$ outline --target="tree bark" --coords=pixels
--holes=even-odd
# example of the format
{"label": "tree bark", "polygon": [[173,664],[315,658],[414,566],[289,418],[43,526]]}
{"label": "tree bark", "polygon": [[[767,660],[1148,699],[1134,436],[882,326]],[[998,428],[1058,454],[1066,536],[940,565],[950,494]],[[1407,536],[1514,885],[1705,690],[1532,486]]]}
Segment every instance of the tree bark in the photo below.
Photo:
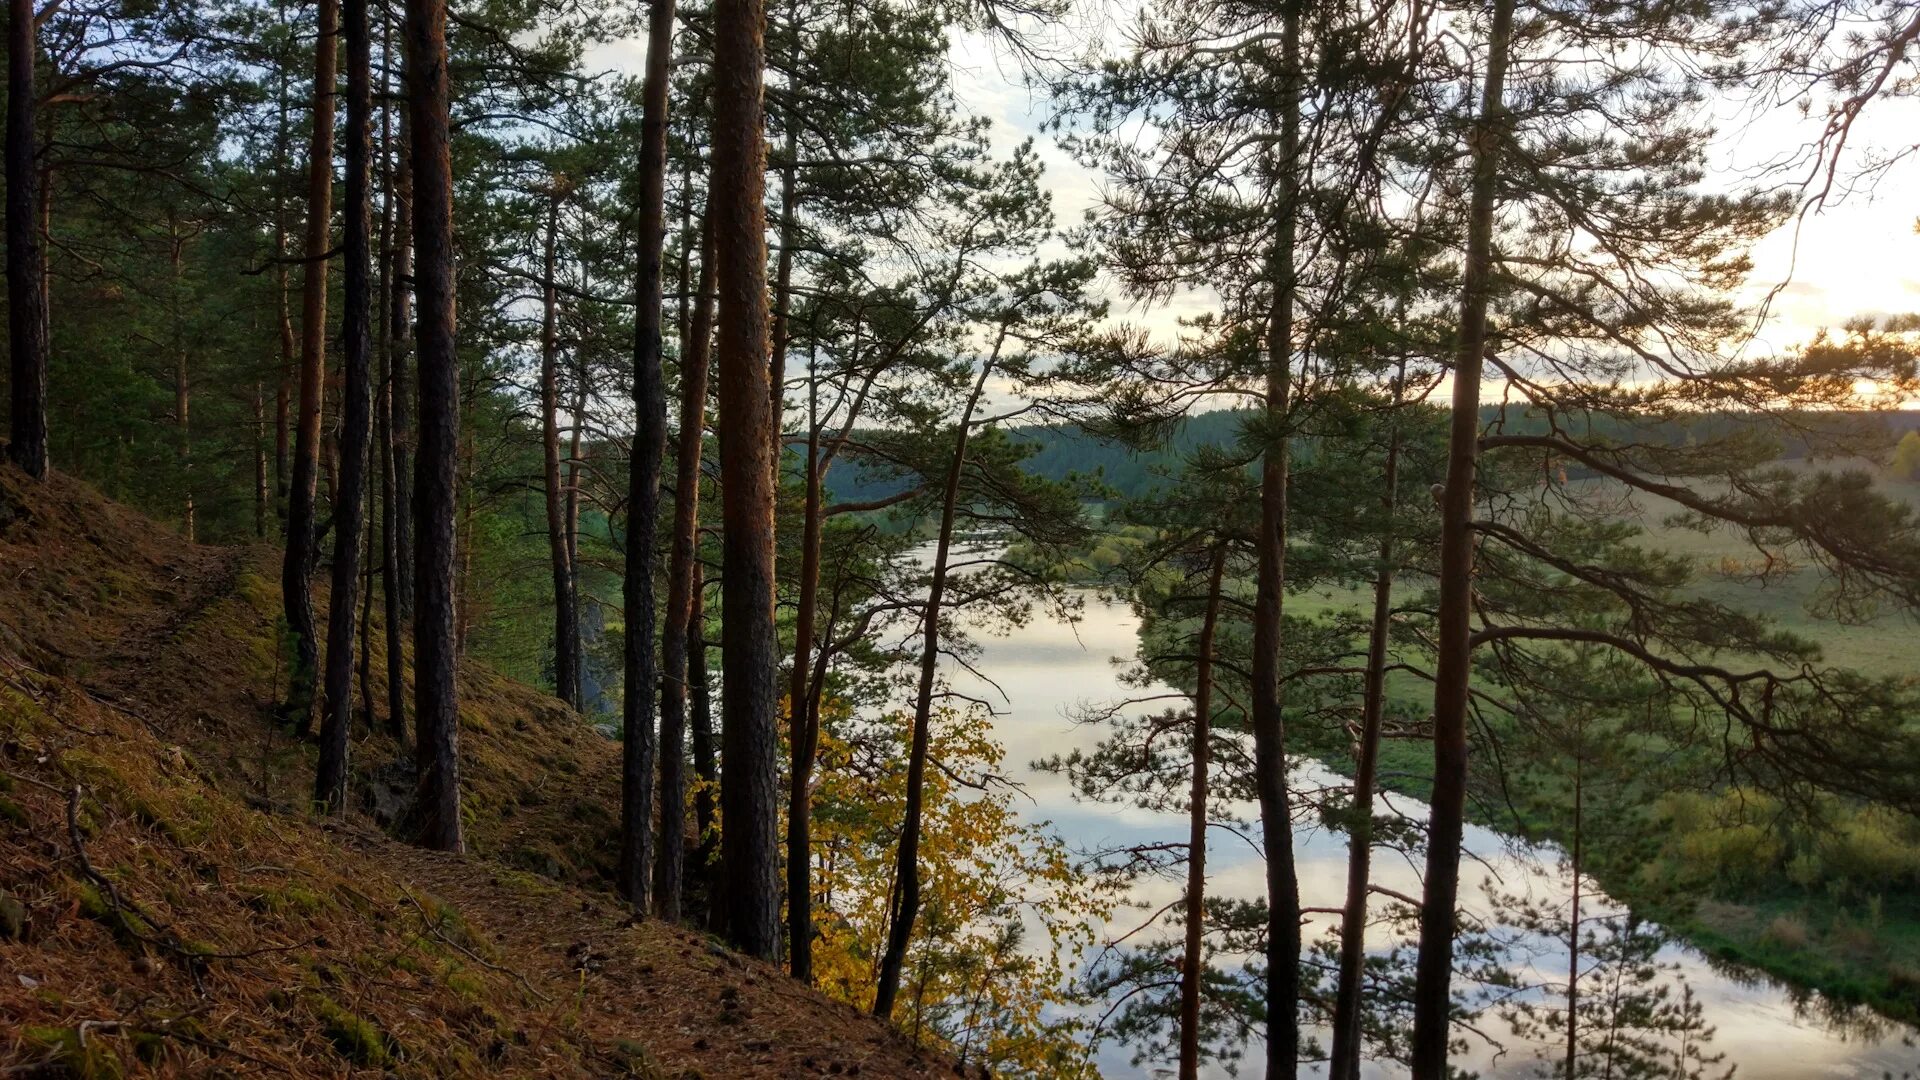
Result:
{"label": "tree bark", "polygon": [[650,889],[654,865],[655,699],[658,678],[655,657],[655,554],[660,480],[666,437],[663,353],[663,276],[668,85],[675,6],[673,0],[652,0],[646,72],[643,87],[634,399],[636,427],[629,473],[629,508],[623,596],[626,617],[624,698],[622,843],[617,884],[623,896],[641,913],[651,909]]}
{"label": "tree bark", "polygon": [[718,779],[716,747],[713,730],[708,663],[707,622],[705,612],[704,566],[695,553],[689,597],[687,672],[686,681],[689,700],[689,730],[694,773],[701,785],[694,801],[696,830],[700,840],[694,860],[709,901],[709,929],[723,929],[721,910],[715,899],[719,891],[715,851],[717,844],[717,803],[714,794]]}
{"label": "tree bark", "polygon": [[1192,775],[1189,805],[1189,848],[1184,951],[1180,991],[1180,1042],[1179,1075],[1182,1080],[1197,1080],[1204,946],[1206,859],[1214,649],[1227,547],[1216,539],[1209,569],[1206,604],[1197,653],[1193,732]]}
{"label": "tree bark", "polygon": [[1450,991],[1467,773],[1467,716],[1470,690],[1472,585],[1475,551],[1472,524],[1479,436],[1479,396],[1490,292],[1493,224],[1501,143],[1504,137],[1504,87],[1515,0],[1494,0],[1482,101],[1471,141],[1472,183],[1463,274],[1460,331],[1454,365],[1447,473],[1441,500],[1438,630],[1434,699],[1434,774],[1415,992],[1411,1063],[1415,1080],[1445,1080],[1450,1028]]}
{"label": "tree bark", "polygon": [[[402,506],[401,491],[409,486],[396,439],[396,403],[404,370],[405,296],[400,252],[407,247],[410,224],[400,221],[397,211],[400,178],[397,158],[404,156],[404,146],[396,152],[393,142],[392,72],[397,65],[391,13],[383,7],[382,19],[385,37],[383,87],[382,138],[386,188],[382,211],[382,390],[378,411],[382,469],[382,590],[387,680],[388,733],[404,747],[406,739],[406,685],[403,646],[403,624],[400,588],[405,556],[400,545],[400,535],[410,511]],[[402,309],[396,322],[394,307]]]}
{"label": "tree bark", "polygon": [[1288,421],[1296,280],[1294,252],[1299,194],[1299,135],[1302,74],[1301,35],[1305,0],[1288,0],[1283,9],[1277,233],[1271,273],[1274,293],[1268,318],[1265,417],[1269,442],[1261,463],[1261,525],[1257,545],[1257,577],[1253,632],[1251,723],[1268,899],[1266,998],[1267,1009],[1267,1080],[1295,1077],[1298,1069],[1299,1037],[1297,1018],[1301,937],[1297,874],[1293,855],[1287,756],[1280,684],[1287,520],[1289,446],[1283,430]]}
{"label": "tree bark", "polygon": [[[275,509],[283,537],[286,531],[290,486],[290,425],[292,386],[296,370],[296,342],[289,302],[288,237],[286,185],[290,142],[288,64],[279,66],[277,94],[277,121],[274,148],[274,240],[276,312],[279,336],[279,369],[275,395],[275,446],[274,469]],[[283,31],[287,26],[284,4],[275,3],[275,17]]]}
{"label": "tree bark", "polygon": [[38,206],[35,121],[37,97],[34,74],[37,41],[34,6],[31,0],[9,0],[8,106],[5,149],[8,313],[10,354],[10,395],[9,458],[35,479],[44,479],[48,468],[46,403],[48,332],[44,271],[45,255],[37,225]]}
{"label": "tree bark", "polygon": [[413,179],[412,122],[410,108],[401,110],[396,164],[392,187],[394,247],[391,253],[387,303],[387,333],[391,370],[390,389],[390,444],[394,463],[393,516],[395,528],[394,591],[398,619],[391,624],[395,631],[403,628],[414,617],[415,530],[413,428],[411,396],[413,357],[412,343],[413,245]]}
{"label": "tree bark", "polygon": [[574,569],[568,546],[565,505],[562,483],[559,425],[559,378],[557,244],[559,209],[565,195],[566,178],[554,175],[545,228],[540,396],[541,400],[544,496],[554,597],[554,667],[556,695],[577,711],[581,706],[581,659],[580,624],[575,604]]}
{"label": "tree bark", "polygon": [[777,641],[774,608],[775,425],[771,407],[765,237],[763,100],[765,11],[763,0],[717,0],[713,15],[714,53],[713,128],[709,206],[715,240],[719,313],[716,347],[723,520],[722,649],[722,850],[727,936],[743,953],[771,960],[779,948],[776,818],[778,810],[777,741]]}
{"label": "tree bark", "polygon": [[[374,444],[370,430],[363,476],[363,504],[365,508],[362,551],[360,592],[361,606],[357,630],[357,644],[356,665],[362,722],[368,732],[373,732],[376,724],[374,698],[372,687],[371,631],[373,613],[374,575],[377,567],[375,545],[378,539],[377,489],[370,475],[374,464]],[[377,416],[378,406],[370,403],[373,414]]]}
{"label": "tree bark", "polygon": [[1565,1067],[1564,1075],[1569,1078],[1577,1077],[1579,1034],[1578,1001],[1581,952],[1580,933],[1582,896],[1584,763],[1585,745],[1582,737],[1580,751],[1576,756],[1573,792],[1573,814],[1570,858],[1572,881],[1568,939],[1569,947],[1569,972],[1567,982],[1567,1009]]}
{"label": "tree bark", "polygon": [[956,433],[954,450],[944,482],[941,516],[924,617],[922,650],[906,783],[904,817],[899,840],[886,946],[881,959],[872,1014],[890,1020],[920,903],[918,852],[923,812],[925,770],[929,751],[933,691],[939,651],[939,628],[953,531],[973,416],[1007,335],[1003,327],[991,355],[983,364],[961,414]]}
{"label": "tree bark", "polygon": [[[661,822],[654,881],[655,908],[663,918],[680,918],[685,869],[685,790],[684,737],[688,698],[694,665],[689,660],[690,638],[703,655],[693,618],[699,574],[698,563],[699,492],[714,303],[715,270],[710,231],[703,223],[701,234],[702,258],[697,296],[682,342],[678,447],[676,453],[675,501],[662,641],[662,667],[660,679],[660,790]],[[710,822],[702,816],[697,822],[702,836]],[[704,679],[704,662],[698,667]],[[696,734],[696,758],[700,740]]]}
{"label": "tree bark", "polygon": [[772,421],[774,485],[777,492],[784,445],[784,399],[787,354],[791,343],[792,279],[796,224],[797,125],[792,117],[786,117],[780,163],[781,178],[779,226],[769,364],[769,387]]}
{"label": "tree bark", "polygon": [[314,801],[333,813],[344,809],[347,792],[347,760],[352,711],[352,683],[362,535],[366,525],[367,461],[371,435],[372,289],[371,210],[372,113],[370,0],[345,0],[345,30],[347,53],[347,114],[345,157],[343,336],[344,368],[341,395],[342,425],[339,436],[339,485],[335,493],[323,717]]}
{"label": "tree bark", "polygon": [[[1385,696],[1395,552],[1394,517],[1397,507],[1400,434],[1397,415],[1390,433],[1384,470],[1382,504],[1386,530],[1381,539],[1363,688],[1363,710],[1350,813],[1348,879],[1340,933],[1340,947],[1329,1071],[1329,1080],[1359,1080],[1361,994],[1364,967],[1373,826],[1373,805]],[[1396,377],[1396,410],[1400,384]]]}
{"label": "tree bark", "polygon": [[305,239],[297,422],[288,515],[288,533],[282,572],[285,617],[292,653],[284,718],[297,733],[304,734],[312,727],[318,659],[311,582],[317,537],[315,526],[326,343],[328,258],[331,233],[334,133],[337,89],[339,0],[318,0],[318,36],[315,49],[312,132],[309,151],[307,225]]}
{"label": "tree bark", "polygon": [[251,401],[254,432],[255,500],[255,530],[257,539],[265,539],[267,535],[267,524],[272,500],[266,439],[266,425],[263,387],[257,379],[253,386]]}
{"label": "tree bark", "polygon": [[453,582],[455,556],[454,515],[458,484],[459,416],[449,112],[445,0],[406,0],[406,67],[415,189],[413,211],[420,401],[414,630],[417,789],[411,823],[415,839],[425,847],[462,851],[458,765],[458,714]]}
{"label": "tree bark", "polygon": [[182,313],[184,268],[183,255],[185,240],[177,220],[169,213],[169,245],[172,286],[170,301],[175,372],[175,419],[177,438],[177,456],[181,471],[183,494],[183,534],[188,544],[196,541],[196,530],[190,409],[189,356]]}
{"label": "tree bark", "polygon": [[809,985],[812,980],[810,858],[810,823],[811,776],[819,740],[817,713],[810,707],[809,674],[817,609],[823,522],[820,453],[820,427],[817,415],[817,374],[810,370],[803,522],[802,559],[795,622],[795,646],[788,701],[791,761],[788,812],[787,857],[787,894],[790,971],[793,978]]}

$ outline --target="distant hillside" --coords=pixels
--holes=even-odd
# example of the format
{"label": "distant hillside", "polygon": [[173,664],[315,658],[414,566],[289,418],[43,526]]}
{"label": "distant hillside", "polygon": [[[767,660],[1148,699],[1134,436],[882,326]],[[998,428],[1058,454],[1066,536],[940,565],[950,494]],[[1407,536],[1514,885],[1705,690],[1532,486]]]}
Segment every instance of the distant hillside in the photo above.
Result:
{"label": "distant hillside", "polygon": [[[1161,484],[1197,446],[1230,446],[1240,435],[1248,411],[1224,409],[1195,415],[1180,422],[1165,446],[1143,453],[1068,425],[1033,425],[1010,429],[1013,440],[1033,447],[1025,466],[1032,475],[1059,482],[1075,477],[1092,481],[1122,499],[1140,497]],[[854,460],[835,464],[828,481],[836,498],[864,502],[897,493],[904,485],[897,479]],[[1920,429],[1920,410],[1873,413],[1831,414],[1817,418],[1823,424],[1843,423],[1881,426],[1889,453],[1903,432]],[[1691,438],[1704,439],[1749,421],[1731,414],[1706,414],[1691,422],[1666,424],[1654,429],[1676,446]],[[1517,406],[1509,408],[1505,428],[1518,432],[1544,430],[1544,425]],[[1793,460],[1807,456],[1806,442],[1789,438],[1780,444],[1781,458]],[[1491,405],[1482,411],[1489,422],[1499,414],[1500,407]],[[1617,426],[1603,420],[1593,426],[1602,433]],[[1647,429],[1636,429],[1635,438],[1647,438]]]}

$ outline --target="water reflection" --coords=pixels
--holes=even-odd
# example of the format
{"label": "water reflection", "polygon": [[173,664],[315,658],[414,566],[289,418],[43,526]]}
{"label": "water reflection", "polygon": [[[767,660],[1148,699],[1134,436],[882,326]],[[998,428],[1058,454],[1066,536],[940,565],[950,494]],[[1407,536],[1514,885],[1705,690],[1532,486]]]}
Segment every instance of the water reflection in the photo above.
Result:
{"label": "water reflection", "polygon": [[[955,674],[956,688],[997,701],[996,732],[1031,799],[1027,814],[1053,823],[1075,845],[1088,848],[1185,841],[1185,817],[1133,807],[1076,802],[1065,776],[1026,769],[1027,762],[1097,744],[1101,730],[1073,723],[1073,716],[1140,692],[1120,685],[1114,659],[1133,654],[1137,622],[1128,607],[1087,594],[1083,620],[1073,626],[1039,615],[1007,637],[984,637],[979,666],[999,684],[999,691]],[[1720,1075],[1731,1065],[1742,1080],[1901,1076],[1920,1074],[1914,1029],[1812,994],[1794,992],[1750,971],[1730,968],[1676,942],[1648,943],[1659,928],[1640,923],[1630,964],[1649,970],[1644,986],[1662,991],[1669,1008],[1697,1009],[1699,1023],[1690,1037],[1668,1033],[1668,1045],[1713,1030],[1701,1055],[1725,1054],[1724,1063],[1702,1075]],[[1489,830],[1469,828],[1463,867],[1462,910],[1485,917],[1495,897],[1537,892],[1565,879],[1560,853],[1536,849]],[[1565,1033],[1497,1009],[1478,1022],[1483,1034],[1456,1063],[1489,1078],[1538,1077],[1562,1051]],[[1564,1011],[1565,941],[1521,926],[1496,929],[1504,949],[1500,964],[1539,1001]],[[1336,909],[1344,899],[1347,842],[1344,835],[1311,825],[1299,828],[1295,839],[1303,907]],[[1210,888],[1216,897],[1260,897],[1264,875],[1253,846],[1217,829],[1209,850]],[[1376,853],[1374,881],[1390,889],[1417,894],[1419,871],[1403,854],[1385,848]],[[1182,895],[1181,882],[1154,878],[1140,882],[1134,898],[1152,911]],[[1131,1064],[1127,1046],[1106,1046],[1099,1064],[1112,1080],[1157,1074]],[[1370,931],[1369,943],[1382,952],[1407,943],[1409,931],[1382,925]],[[1385,802],[1396,813],[1424,818],[1425,805],[1396,795]],[[1314,914],[1305,929],[1309,941],[1328,934],[1338,917]],[[1258,1042],[1249,1045],[1239,1073],[1258,1076],[1263,1065]],[[1335,778],[1309,767],[1300,774],[1303,783],[1333,782]],[[1139,911],[1122,911],[1115,925],[1130,928]],[[1367,1076],[1397,1075],[1375,1065]],[[1141,711],[1166,707],[1162,702],[1138,707]],[[1250,806],[1237,814],[1250,821]]]}

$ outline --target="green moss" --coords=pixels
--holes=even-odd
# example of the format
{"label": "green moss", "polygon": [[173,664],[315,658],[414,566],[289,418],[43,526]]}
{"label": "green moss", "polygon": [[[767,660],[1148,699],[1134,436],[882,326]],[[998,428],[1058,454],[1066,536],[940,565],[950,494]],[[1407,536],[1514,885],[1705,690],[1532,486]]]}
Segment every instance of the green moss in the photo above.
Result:
{"label": "green moss", "polygon": [[389,1063],[391,1055],[386,1035],[370,1020],[353,1014],[325,995],[315,994],[313,1011],[322,1024],[324,1034],[342,1056],[355,1064],[368,1067],[382,1067]]}
{"label": "green moss", "polygon": [[47,724],[44,712],[34,700],[25,694],[10,687],[0,687],[0,729],[12,734],[23,734],[36,731]]}
{"label": "green moss", "polygon": [[504,869],[495,874],[498,884],[517,892],[536,897],[545,897],[555,895],[560,891],[558,886],[547,878],[520,870]]}
{"label": "green moss", "polygon": [[115,908],[104,893],[90,882],[76,882],[79,911],[86,917],[106,925],[124,947],[132,948],[153,934],[151,928],[138,913]]}
{"label": "green moss", "polygon": [[451,968],[443,975],[442,982],[459,997],[470,1002],[478,1002],[483,998],[485,991],[485,984],[483,980],[472,973]]}
{"label": "green moss", "polygon": [[21,1033],[25,1043],[50,1053],[50,1062],[63,1068],[77,1080],[120,1080],[125,1074],[120,1058],[97,1037],[83,1041],[77,1028],[27,1027]]}
{"label": "green moss", "polygon": [[25,810],[17,803],[5,798],[0,798],[0,819],[18,827],[25,827],[28,823],[28,816]]}
{"label": "green moss", "polygon": [[280,915],[295,914],[310,916],[316,915],[335,906],[332,900],[297,882],[290,882],[278,887],[264,887],[251,890],[247,898],[248,905],[258,911]]}

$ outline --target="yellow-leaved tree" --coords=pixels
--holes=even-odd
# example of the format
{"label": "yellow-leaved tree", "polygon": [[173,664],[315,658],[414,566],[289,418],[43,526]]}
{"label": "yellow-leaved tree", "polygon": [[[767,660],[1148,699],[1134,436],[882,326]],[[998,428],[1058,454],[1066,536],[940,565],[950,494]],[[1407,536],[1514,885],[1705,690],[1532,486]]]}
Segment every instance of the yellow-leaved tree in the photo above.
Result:
{"label": "yellow-leaved tree", "polygon": [[[894,1021],[920,1044],[937,1045],[998,1077],[1096,1078],[1073,988],[1078,961],[1114,905],[1113,889],[1077,863],[1063,841],[1043,823],[1026,822],[1015,810],[1019,792],[1001,779],[1004,753],[979,710],[940,709],[932,722],[924,831],[920,846],[924,907],[908,957]],[[887,928],[897,832],[903,811],[911,717],[897,712],[854,723],[844,700],[825,704],[814,810],[815,978],[823,991],[863,1008],[870,1004]]]}

